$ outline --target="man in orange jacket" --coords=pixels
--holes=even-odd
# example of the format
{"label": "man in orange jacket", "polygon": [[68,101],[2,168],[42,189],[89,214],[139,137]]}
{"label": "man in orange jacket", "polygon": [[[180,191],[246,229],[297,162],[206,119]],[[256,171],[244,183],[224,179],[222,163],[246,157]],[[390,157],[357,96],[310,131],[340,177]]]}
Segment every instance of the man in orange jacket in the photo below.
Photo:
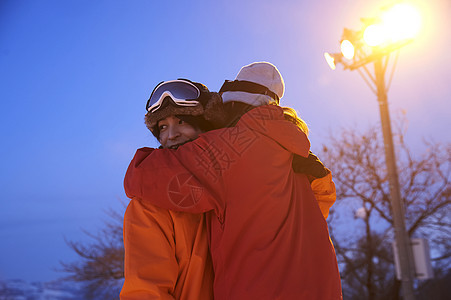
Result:
{"label": "man in orange jacket", "polygon": [[[128,196],[172,210],[195,213],[207,212],[209,241],[215,273],[214,294],[216,299],[341,299],[341,287],[335,253],[328,234],[327,225],[312,191],[309,179],[305,174],[293,173],[293,157],[300,156],[307,158],[309,153],[309,142],[305,134],[298,126],[286,121],[283,109],[273,105],[264,105],[252,109],[243,115],[233,127],[216,130],[201,134],[199,138],[174,150],[168,149],[156,150],[147,148],[139,149],[129,167],[125,179],[125,188]],[[223,92],[224,102],[244,101],[252,106],[261,105],[266,101],[278,102],[283,93],[283,82],[275,66],[265,63],[258,63],[243,67],[234,83],[227,85]],[[251,103],[246,98],[257,101]]]}
{"label": "man in orange jacket", "polygon": [[[213,299],[213,284],[214,274],[208,246],[207,234],[204,213],[192,214],[167,210],[135,197],[129,203],[124,218],[125,276],[124,284],[120,296],[121,300],[144,299]],[[179,92],[185,96],[189,95],[198,99],[197,105],[177,105],[173,102],[163,103],[157,110],[147,113],[145,119],[147,126],[158,140],[163,148],[177,149],[181,145],[198,137],[200,133],[218,127],[222,118],[222,101],[210,98],[208,89],[204,85],[181,79],[160,83],[155,89],[152,94],[160,93],[164,97],[163,93],[172,89],[172,94],[168,96],[171,101],[171,97],[177,97]]]}

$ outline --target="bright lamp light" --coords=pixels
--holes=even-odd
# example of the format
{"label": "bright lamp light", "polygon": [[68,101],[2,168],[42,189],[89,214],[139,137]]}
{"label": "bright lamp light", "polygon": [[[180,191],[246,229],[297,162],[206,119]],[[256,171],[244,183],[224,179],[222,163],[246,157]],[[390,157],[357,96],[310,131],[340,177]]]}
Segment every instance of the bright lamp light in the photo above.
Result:
{"label": "bright lamp light", "polygon": [[388,38],[393,42],[414,38],[419,31],[422,22],[420,12],[414,7],[408,4],[404,3],[400,3],[395,5],[389,10],[382,15],[382,20],[384,25],[387,29]]}
{"label": "bright lamp light", "polygon": [[350,60],[354,57],[355,51],[354,46],[350,41],[345,39],[341,43],[341,51],[344,57]]}
{"label": "bright lamp light", "polygon": [[367,27],[364,32],[364,41],[370,46],[380,46],[387,43],[394,43],[413,38],[418,33],[421,26],[421,16],[418,10],[412,6],[404,3],[400,3],[395,5],[381,16],[381,22]]}
{"label": "bright lamp light", "polygon": [[384,43],[386,39],[386,35],[384,26],[381,24],[372,24],[374,25],[369,25],[365,30],[363,36],[363,38],[366,44],[373,47],[375,46],[379,46]]}
{"label": "bright lamp light", "polygon": [[335,70],[336,69],[335,58],[330,54],[326,52],[325,54],[324,52],[324,56],[326,60],[326,61],[332,70]]}

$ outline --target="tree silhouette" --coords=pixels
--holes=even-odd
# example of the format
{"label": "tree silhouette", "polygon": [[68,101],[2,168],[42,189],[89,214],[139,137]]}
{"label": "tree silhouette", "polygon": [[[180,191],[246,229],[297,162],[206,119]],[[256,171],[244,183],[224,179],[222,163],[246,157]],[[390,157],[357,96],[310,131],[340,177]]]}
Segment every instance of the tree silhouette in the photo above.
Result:
{"label": "tree silhouette", "polygon": [[119,293],[123,283],[124,273],[124,254],[122,229],[123,217],[117,212],[110,210],[107,213],[110,219],[104,222],[104,226],[98,233],[94,234],[84,231],[93,241],[89,243],[66,241],[69,247],[77,253],[80,258],[79,261],[67,263],[61,262],[61,271],[71,274],[61,279],[65,281],[71,281],[81,283],[82,287],[81,291],[84,293],[84,299],[119,299]]}
{"label": "tree silhouette", "polygon": [[[319,152],[319,156],[332,171],[337,189],[337,199],[328,221],[337,254],[342,278],[344,299],[399,299],[400,282],[395,279],[393,256],[391,243],[394,239],[392,216],[390,212],[390,194],[385,162],[384,148],[379,126],[374,126],[362,133],[354,129],[344,129],[338,135],[330,133],[327,145]],[[404,204],[407,230],[410,237],[427,238],[431,248],[433,265],[437,274],[446,274],[449,270],[451,254],[451,222],[449,211],[451,200],[451,145],[424,141],[425,151],[420,155],[414,155],[405,142],[404,137],[403,122],[399,122],[395,130],[396,154],[402,200]]]}

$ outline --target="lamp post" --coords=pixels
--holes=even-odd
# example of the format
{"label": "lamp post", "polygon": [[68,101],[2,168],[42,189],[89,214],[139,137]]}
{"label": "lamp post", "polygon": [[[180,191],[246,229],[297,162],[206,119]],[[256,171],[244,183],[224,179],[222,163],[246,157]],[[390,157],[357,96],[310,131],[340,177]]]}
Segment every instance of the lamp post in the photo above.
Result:
{"label": "lamp post", "polygon": [[[387,86],[385,82],[385,75],[391,54],[410,42],[419,24],[419,16],[412,8],[398,4],[386,10],[380,18],[362,19],[365,27],[360,31],[354,31],[345,28],[343,34],[341,42],[341,53],[325,54],[326,60],[331,68],[335,69],[337,63],[343,64],[344,69],[357,70],[362,77],[376,95],[378,100],[384,143],[385,156],[390,190],[390,197],[395,239],[399,255],[401,275],[401,286],[404,300],[415,300],[413,285],[415,273],[415,268],[410,240],[406,229],[403,204],[400,191],[390,119],[387,98],[387,94],[396,64],[398,55],[393,63],[391,75]],[[374,63],[374,75],[367,67],[369,63]]]}

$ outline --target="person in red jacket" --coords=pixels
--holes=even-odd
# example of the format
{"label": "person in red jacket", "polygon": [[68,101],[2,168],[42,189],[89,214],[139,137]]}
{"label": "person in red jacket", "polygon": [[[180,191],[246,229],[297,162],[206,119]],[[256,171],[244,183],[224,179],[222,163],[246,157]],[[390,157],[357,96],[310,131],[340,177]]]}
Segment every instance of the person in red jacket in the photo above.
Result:
{"label": "person in red jacket", "polygon": [[[276,68],[268,63],[257,63],[242,68],[235,83],[229,84],[222,89],[224,102],[243,102],[258,107],[246,109],[246,113],[232,127],[215,130],[202,134],[195,140],[180,146],[177,150],[144,148],[138,150],[127,171],[124,183],[127,196],[168,209],[193,213],[207,212],[210,250],[215,271],[214,294],[216,299],[341,299],[341,286],[334,249],[330,241],[326,222],[315,198],[307,175],[294,172],[294,157],[309,159],[309,142],[305,133],[296,125],[287,121],[283,109],[275,105],[263,105],[279,101],[283,93],[283,82]],[[235,93],[250,94],[239,98]],[[251,103],[246,98],[257,100]]]}

